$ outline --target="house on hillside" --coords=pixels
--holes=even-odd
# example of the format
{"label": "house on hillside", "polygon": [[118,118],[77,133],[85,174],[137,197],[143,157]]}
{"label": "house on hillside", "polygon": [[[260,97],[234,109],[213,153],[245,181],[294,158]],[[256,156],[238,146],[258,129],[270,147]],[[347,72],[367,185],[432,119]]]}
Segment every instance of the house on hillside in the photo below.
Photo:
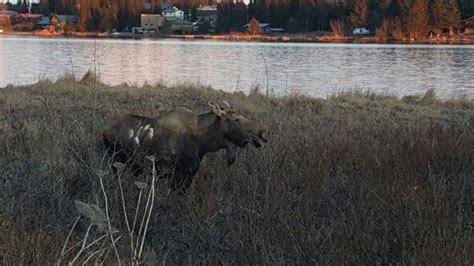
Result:
{"label": "house on hillside", "polygon": [[14,11],[6,10],[0,10],[0,16],[10,16],[17,15],[18,13]]}
{"label": "house on hillside", "polygon": [[[282,34],[286,32],[286,29],[279,27],[273,27],[269,24],[271,23],[259,23],[259,25],[261,33],[277,35]],[[242,29],[246,32],[250,24],[246,24],[242,26]]]}
{"label": "house on hillside", "polygon": [[474,16],[469,18],[468,18],[461,21],[462,29],[465,34],[474,34]]}
{"label": "house on hillside", "polygon": [[179,18],[183,20],[184,18],[184,11],[177,8],[173,6],[172,6],[163,10],[162,8],[161,13],[164,18],[165,17],[175,17]]}
{"label": "house on hillside", "polygon": [[[163,20],[160,19],[160,23],[162,23],[162,27],[158,30],[170,33],[188,33],[193,32],[193,24],[185,19],[185,15],[184,11],[177,8],[170,3],[160,3],[159,6]],[[143,29],[143,23],[142,26]]]}
{"label": "house on hillside", "polygon": [[159,4],[160,12],[164,10],[173,8],[174,7],[172,3],[161,3]]}
{"label": "house on hillside", "polygon": [[197,8],[196,13],[196,17],[198,22],[201,23],[208,23],[211,28],[215,28],[217,23],[218,15],[218,10],[217,6],[202,6]]}
{"label": "house on hillside", "polygon": [[150,32],[150,33],[154,32],[158,32],[162,31],[163,26],[165,22],[165,18],[161,15],[155,14],[141,14],[141,28],[146,32]]}

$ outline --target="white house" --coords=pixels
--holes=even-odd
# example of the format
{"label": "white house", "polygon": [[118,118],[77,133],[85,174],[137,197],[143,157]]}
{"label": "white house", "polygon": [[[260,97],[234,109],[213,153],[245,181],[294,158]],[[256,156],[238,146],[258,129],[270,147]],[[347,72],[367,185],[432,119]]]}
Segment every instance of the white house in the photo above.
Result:
{"label": "white house", "polygon": [[167,17],[176,17],[182,19],[184,19],[184,11],[181,10],[173,6],[162,10],[162,16]]}

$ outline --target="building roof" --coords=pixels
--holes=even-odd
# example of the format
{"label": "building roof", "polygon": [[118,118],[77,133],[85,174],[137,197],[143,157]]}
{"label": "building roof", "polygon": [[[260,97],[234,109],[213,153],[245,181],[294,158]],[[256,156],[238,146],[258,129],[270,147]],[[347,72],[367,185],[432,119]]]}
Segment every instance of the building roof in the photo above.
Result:
{"label": "building roof", "polygon": [[217,6],[201,6],[197,8],[197,11],[216,11],[218,10]]}
{"label": "building roof", "polygon": [[72,23],[77,23],[78,21],[78,16],[76,15],[56,15],[57,19],[61,22],[65,22],[68,21]]}
{"label": "building roof", "polygon": [[468,18],[461,21],[462,25],[463,23],[464,28],[474,29],[474,16],[469,18]]}
{"label": "building roof", "polygon": [[141,14],[141,17],[162,17],[162,15],[158,14]]}
{"label": "building roof", "polygon": [[270,28],[269,30],[272,32],[284,32],[287,31],[283,28]]}
{"label": "building roof", "polygon": [[51,25],[50,20],[50,18],[46,16],[42,16],[40,21],[37,24],[37,25],[42,26],[47,26]]}
{"label": "building roof", "polygon": [[24,13],[20,13],[15,16],[15,18],[20,19],[41,19],[42,17],[42,15],[40,14],[32,14]]}
{"label": "building roof", "polygon": [[166,20],[171,23],[173,24],[184,25],[192,25],[192,23],[186,20],[176,17],[167,17]]}
{"label": "building roof", "polygon": [[0,16],[8,16],[17,15],[18,13],[14,11],[6,10],[0,10]]}
{"label": "building roof", "polygon": [[175,12],[179,10],[179,9],[175,7],[170,7],[172,8],[169,8],[162,10],[162,14],[164,12]]}
{"label": "building roof", "polygon": [[[271,25],[268,23],[258,23],[261,25],[259,25],[261,29],[269,27]],[[243,24],[242,28],[246,28],[250,26],[249,25],[248,23],[244,25]]]}
{"label": "building roof", "polygon": [[216,6],[202,6],[197,8],[196,13],[197,16],[214,16],[218,15],[218,10]]}
{"label": "building roof", "polygon": [[474,16],[461,20],[461,22],[472,21],[474,21]]}

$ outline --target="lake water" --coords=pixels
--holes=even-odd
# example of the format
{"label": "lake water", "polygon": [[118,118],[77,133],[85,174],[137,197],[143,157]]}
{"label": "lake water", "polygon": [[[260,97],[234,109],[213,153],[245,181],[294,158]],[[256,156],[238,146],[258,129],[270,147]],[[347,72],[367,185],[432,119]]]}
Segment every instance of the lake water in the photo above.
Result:
{"label": "lake water", "polygon": [[166,39],[160,40],[139,40],[44,38],[8,36],[0,36],[0,88],[10,84],[29,84],[45,78],[54,79],[68,72],[81,76],[89,69],[97,69],[102,82],[114,85],[126,82],[134,84],[153,83],[159,82],[169,85],[184,83],[197,83],[228,91],[238,90],[247,92],[256,85],[265,91],[267,87],[276,95],[283,95],[296,92],[319,97],[325,97],[337,91],[361,88],[398,95],[417,94],[423,93],[430,88],[434,88],[437,94],[443,97],[463,95],[474,98],[474,46],[418,45],[327,44],[236,42],[206,41],[190,41]]}

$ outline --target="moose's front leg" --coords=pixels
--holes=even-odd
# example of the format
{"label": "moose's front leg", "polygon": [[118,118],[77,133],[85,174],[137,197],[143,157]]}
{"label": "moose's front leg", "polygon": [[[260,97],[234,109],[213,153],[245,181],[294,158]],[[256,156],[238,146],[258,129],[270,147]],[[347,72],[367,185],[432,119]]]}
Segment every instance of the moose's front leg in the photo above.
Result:
{"label": "moose's front leg", "polygon": [[199,169],[200,164],[199,159],[195,157],[187,156],[188,157],[183,157],[178,160],[175,166],[175,172],[172,178],[171,184],[172,190],[183,192],[181,193],[186,193],[186,191],[190,186],[192,182],[194,176]]}

